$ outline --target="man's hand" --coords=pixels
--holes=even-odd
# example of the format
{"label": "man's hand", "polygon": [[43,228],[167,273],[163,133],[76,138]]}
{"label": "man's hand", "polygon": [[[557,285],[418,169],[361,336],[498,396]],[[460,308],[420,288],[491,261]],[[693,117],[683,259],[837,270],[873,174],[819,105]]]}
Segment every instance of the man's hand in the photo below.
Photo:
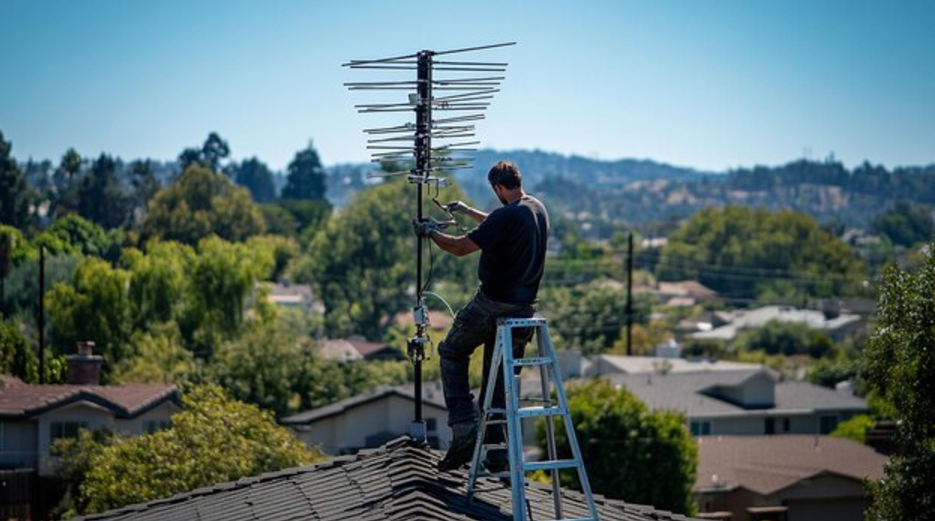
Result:
{"label": "man's hand", "polygon": [[456,200],[445,205],[446,210],[450,213],[468,213],[471,208],[460,200]]}
{"label": "man's hand", "polygon": [[419,237],[430,237],[432,233],[438,230],[438,226],[436,222],[430,219],[425,219],[420,221],[416,218],[412,218],[412,224],[414,233]]}

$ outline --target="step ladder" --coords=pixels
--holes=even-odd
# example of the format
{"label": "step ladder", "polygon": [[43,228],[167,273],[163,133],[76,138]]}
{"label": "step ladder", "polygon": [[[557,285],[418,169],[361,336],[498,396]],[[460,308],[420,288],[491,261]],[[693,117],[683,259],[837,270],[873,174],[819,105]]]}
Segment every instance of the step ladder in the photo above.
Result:
{"label": "step ladder", "polygon": [[[495,477],[509,479],[511,484],[514,521],[532,521],[531,509],[526,500],[526,473],[541,470],[551,472],[553,502],[556,521],[566,519],[576,521],[599,521],[598,514],[580,451],[561,378],[561,372],[545,318],[503,318],[498,320],[495,347],[487,378],[480,423],[469,475],[467,498],[469,504],[473,499],[477,477]],[[559,473],[560,469],[576,469],[583,492],[587,499],[590,517],[582,518],[564,518]],[[526,462],[523,453],[522,418],[545,417],[548,457],[545,461]],[[540,372],[542,399],[542,405],[521,407],[519,376],[514,368],[538,367]],[[519,328],[534,328],[537,352],[535,357],[513,358],[513,330]],[[558,459],[553,420],[556,415],[563,419],[567,440],[572,453],[572,459]],[[509,472],[489,472],[481,466],[490,451],[507,449]],[[498,371],[502,371],[504,386],[505,408],[492,408],[492,400],[497,381]],[[488,426],[506,426],[506,443],[487,441]],[[552,404],[551,393],[553,384],[558,403]]]}

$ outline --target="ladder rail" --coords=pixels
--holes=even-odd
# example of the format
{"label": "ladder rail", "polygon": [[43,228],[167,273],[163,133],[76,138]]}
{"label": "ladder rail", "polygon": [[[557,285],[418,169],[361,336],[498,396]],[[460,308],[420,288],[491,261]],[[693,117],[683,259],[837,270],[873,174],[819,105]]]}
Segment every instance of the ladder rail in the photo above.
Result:
{"label": "ladder rail", "polygon": [[[563,515],[561,492],[560,475],[559,469],[555,468],[551,470],[554,510],[556,519],[561,519]],[[558,459],[557,449],[555,440],[554,425],[552,417],[545,417],[545,424],[547,443],[548,459],[553,461]],[[542,397],[544,407],[551,407],[551,394],[547,368],[544,366],[540,366],[540,376]],[[547,336],[543,335],[541,330],[536,332],[536,339],[538,356],[550,358],[553,362],[556,361],[555,353],[549,350],[545,340]]]}
{"label": "ladder rail", "polygon": [[520,420],[518,415],[509,412],[519,410],[519,401],[513,369],[512,334],[512,327],[504,327],[498,327],[499,340],[503,347],[501,353],[504,362],[501,367],[503,372],[507,425],[508,454],[511,479],[511,487],[513,503],[513,515],[514,521],[525,521],[525,508],[526,504],[525,491],[525,477]]}
{"label": "ladder rail", "polygon": [[[582,487],[582,491],[587,499],[590,512],[594,519],[598,519],[598,515],[591,488],[583,462],[583,457],[578,443],[576,433],[569,409],[568,414],[563,416],[566,434],[573,458],[582,463],[578,470],[579,481]],[[556,393],[560,404],[562,404],[568,410],[568,402],[560,372],[557,369],[554,376]],[[547,328],[543,328],[544,341],[554,358],[555,355],[554,346]],[[547,419],[551,424],[551,418]]]}

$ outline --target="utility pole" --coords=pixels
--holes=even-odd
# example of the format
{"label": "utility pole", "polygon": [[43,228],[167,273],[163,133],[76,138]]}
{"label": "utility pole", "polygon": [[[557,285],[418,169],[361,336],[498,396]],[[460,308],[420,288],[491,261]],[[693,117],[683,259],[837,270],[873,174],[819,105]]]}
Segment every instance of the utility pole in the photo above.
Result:
{"label": "utility pole", "polygon": [[45,246],[40,244],[39,275],[39,294],[38,335],[39,341],[38,345],[39,373],[39,383],[44,385],[45,381],[44,346],[44,305],[45,283]]}
{"label": "utility pole", "polygon": [[632,327],[633,319],[632,296],[633,264],[633,232],[628,233],[628,244],[626,261],[627,281],[626,323],[626,337],[627,355],[632,357]]}

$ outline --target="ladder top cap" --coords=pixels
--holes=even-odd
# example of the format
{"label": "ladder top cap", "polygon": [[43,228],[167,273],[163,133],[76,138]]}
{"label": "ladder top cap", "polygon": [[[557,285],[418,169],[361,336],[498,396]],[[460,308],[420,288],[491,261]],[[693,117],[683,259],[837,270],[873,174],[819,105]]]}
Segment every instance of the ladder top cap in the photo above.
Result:
{"label": "ladder top cap", "polygon": [[499,326],[516,327],[543,326],[547,325],[547,319],[542,317],[534,317],[532,318],[501,318],[497,321]]}

